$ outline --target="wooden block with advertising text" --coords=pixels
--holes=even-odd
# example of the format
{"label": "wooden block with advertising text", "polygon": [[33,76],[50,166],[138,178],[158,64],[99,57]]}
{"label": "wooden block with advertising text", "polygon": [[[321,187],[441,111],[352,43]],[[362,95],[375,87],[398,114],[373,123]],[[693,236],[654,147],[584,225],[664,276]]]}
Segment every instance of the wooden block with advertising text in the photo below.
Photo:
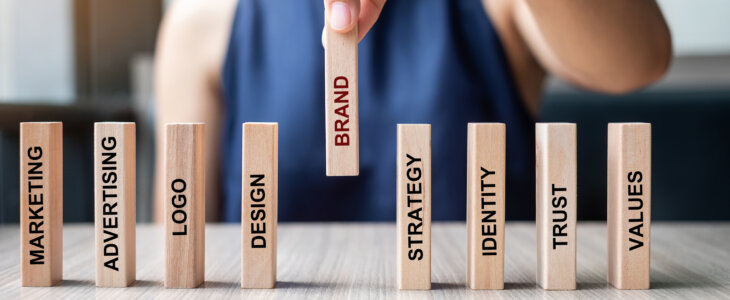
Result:
{"label": "wooden block with advertising text", "polygon": [[576,138],[576,125],[571,123],[536,123],[536,211],[537,243],[537,283],[547,290],[576,290],[576,247],[577,163]]}
{"label": "wooden block with advertising text", "polygon": [[204,282],[205,236],[205,125],[201,123],[167,123],[165,127],[165,189],[166,193],[165,202],[165,259],[166,259],[164,284],[166,288],[196,288]]}
{"label": "wooden block with advertising text", "polygon": [[21,286],[51,286],[62,281],[63,243],[62,239],[63,227],[63,131],[61,122],[32,122],[20,124],[20,202]]}
{"label": "wooden block with advertising text", "polygon": [[278,123],[243,123],[242,150],[242,243],[241,288],[274,288],[276,283],[277,211],[278,173]]}
{"label": "wooden block with advertising text", "polygon": [[608,249],[608,280],[610,284],[619,289],[650,289],[650,260],[651,186],[651,123],[612,123],[608,126],[607,163],[607,201]]}
{"label": "wooden block with advertising text", "polygon": [[467,285],[473,289],[504,289],[504,237],[505,215],[505,123],[468,123],[467,153]]}
{"label": "wooden block with advertising text", "polygon": [[397,277],[399,290],[427,290],[431,288],[431,148],[431,124],[398,124],[397,129],[397,252]]}

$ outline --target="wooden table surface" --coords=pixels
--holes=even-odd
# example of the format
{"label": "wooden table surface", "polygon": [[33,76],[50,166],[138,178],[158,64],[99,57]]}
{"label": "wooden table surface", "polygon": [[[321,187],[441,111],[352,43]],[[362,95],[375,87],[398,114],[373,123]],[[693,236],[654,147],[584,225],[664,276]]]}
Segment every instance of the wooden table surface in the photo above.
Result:
{"label": "wooden table surface", "polygon": [[95,288],[94,280],[93,226],[89,224],[71,224],[64,227],[64,282],[56,287],[20,287],[19,246],[19,229],[17,225],[0,225],[0,299],[23,298],[61,299],[66,298],[198,298],[211,296],[242,298],[248,296],[271,298],[450,298],[513,298],[536,297],[561,299],[570,298],[620,297],[633,298],[683,298],[687,299],[730,298],[730,223],[654,223],[652,231],[651,290],[618,291],[606,284],[606,223],[578,223],[577,291],[544,291],[536,285],[535,223],[507,222],[506,234],[505,291],[475,291],[465,288],[465,223],[437,223],[433,225],[432,273],[433,289],[429,291],[399,291],[396,287],[395,223],[285,223],[280,225],[278,241],[278,280],[276,290],[240,290],[240,225],[208,224],[206,228],[206,272],[204,285],[197,289],[165,289],[162,284],[164,267],[162,226],[141,224],[137,226],[137,282],[130,288]]}

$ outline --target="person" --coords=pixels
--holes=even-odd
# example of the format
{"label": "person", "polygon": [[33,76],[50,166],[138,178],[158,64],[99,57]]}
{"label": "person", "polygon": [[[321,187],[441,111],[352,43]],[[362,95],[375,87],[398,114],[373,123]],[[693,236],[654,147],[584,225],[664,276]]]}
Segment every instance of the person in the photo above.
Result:
{"label": "person", "polygon": [[[279,219],[287,221],[329,220],[340,221],[395,220],[396,123],[432,123],[432,216],[434,220],[458,220],[466,218],[466,136],[467,122],[504,122],[507,127],[507,162],[506,187],[507,217],[511,219],[534,219],[534,122],[538,114],[543,82],[549,73],[586,90],[615,94],[632,92],[654,82],[666,72],[672,55],[670,34],[658,5],[652,0],[581,1],[577,0],[430,0],[426,1],[344,0],[305,1],[299,0],[177,0],[169,7],[162,22],[156,51],[157,157],[162,158],[163,123],[193,121],[207,123],[206,136],[207,157],[206,208],[207,220],[239,221],[241,216],[241,122],[279,122]],[[323,25],[343,33],[353,29],[356,22],[359,35],[359,61],[360,175],[356,177],[327,177],[325,173],[324,70]],[[163,199],[162,159],[157,160],[157,200]],[[156,220],[162,219],[163,201],[156,201]],[[329,12],[331,23],[324,25],[324,14]]]}

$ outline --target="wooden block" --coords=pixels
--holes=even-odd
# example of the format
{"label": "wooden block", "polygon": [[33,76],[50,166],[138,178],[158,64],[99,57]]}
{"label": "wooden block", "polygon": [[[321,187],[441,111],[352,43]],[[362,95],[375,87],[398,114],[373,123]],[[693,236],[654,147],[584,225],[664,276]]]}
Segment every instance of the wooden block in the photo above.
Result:
{"label": "wooden block", "polygon": [[51,286],[62,281],[63,213],[63,131],[61,122],[35,122],[20,124],[20,221],[21,253],[21,286]]}
{"label": "wooden block", "polygon": [[431,149],[431,124],[398,124],[397,129],[397,252],[397,268],[398,288],[404,290],[427,290],[431,288]]}
{"label": "wooden block", "polygon": [[165,243],[166,251],[165,288],[196,288],[204,282],[205,222],[205,150],[204,123],[166,123],[165,152],[166,192],[165,203],[166,211],[165,215],[166,233]]}
{"label": "wooden block", "polygon": [[608,279],[610,284],[620,289],[650,289],[650,266],[651,180],[651,123],[612,123],[608,125],[607,193],[608,253]]}
{"label": "wooden block", "polygon": [[135,123],[123,122],[102,122],[94,124],[94,164],[95,222],[96,286],[103,287],[128,287],[135,281],[136,267],[136,239],[135,235],[136,211],[136,144]]}
{"label": "wooden block", "polygon": [[278,123],[243,123],[242,152],[242,238],[241,288],[274,288],[276,281],[277,213],[278,179]]}
{"label": "wooden block", "polygon": [[469,287],[473,289],[504,289],[504,249],[505,199],[505,125],[501,123],[468,123],[467,157],[467,282]]}
{"label": "wooden block", "polygon": [[577,167],[576,144],[576,125],[571,123],[537,123],[536,129],[536,216],[538,261],[537,272],[537,281],[545,290],[574,290],[576,286],[576,227]]}
{"label": "wooden block", "polygon": [[[326,135],[326,176],[355,176],[359,175],[358,83],[358,34],[357,26],[349,32],[344,34],[336,32],[326,25],[325,30],[325,85],[326,101],[325,105]],[[330,16],[327,11],[324,16]],[[329,24],[328,19],[325,24]]]}

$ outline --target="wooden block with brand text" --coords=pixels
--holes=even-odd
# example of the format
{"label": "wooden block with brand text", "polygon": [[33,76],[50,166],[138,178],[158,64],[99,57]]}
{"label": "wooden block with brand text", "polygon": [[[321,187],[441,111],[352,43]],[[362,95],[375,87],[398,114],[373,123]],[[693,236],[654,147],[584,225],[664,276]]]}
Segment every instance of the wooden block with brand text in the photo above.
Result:
{"label": "wooden block with brand text", "polygon": [[576,286],[576,240],[577,170],[576,125],[571,123],[537,123],[536,128],[536,209],[537,244],[537,278],[538,284],[547,290],[574,290]]}
{"label": "wooden block with brand text", "polygon": [[196,288],[204,282],[205,242],[205,150],[204,123],[167,123],[165,127],[165,187],[166,193],[165,202],[165,252],[166,256],[165,279],[164,284],[166,288]]}
{"label": "wooden block with brand text", "polygon": [[277,213],[278,179],[278,123],[243,123],[242,150],[242,241],[241,288],[274,288],[276,281]]}
{"label": "wooden block with brand text", "polygon": [[359,176],[359,145],[358,90],[358,33],[357,26],[347,33],[339,33],[331,29],[327,19],[329,7],[326,7],[325,18],[325,85],[326,101],[325,105],[326,137],[326,176]]}
{"label": "wooden block with brand text", "polygon": [[62,239],[63,227],[63,135],[62,122],[34,122],[20,124],[20,198],[21,286],[51,286],[62,281],[63,243]]}
{"label": "wooden block with brand text", "polygon": [[431,130],[431,124],[398,124],[397,129],[397,250],[397,277],[399,290],[427,290],[431,288]]}
{"label": "wooden block with brand text", "polygon": [[103,287],[127,287],[135,281],[136,267],[136,239],[135,235],[136,217],[136,144],[135,123],[123,122],[102,122],[94,124],[94,183],[96,276],[96,286]]}
{"label": "wooden block with brand text", "polygon": [[619,289],[650,289],[650,260],[651,186],[651,123],[612,123],[608,126],[607,163],[607,207],[608,243],[608,280],[610,284]]}
{"label": "wooden block with brand text", "polygon": [[505,125],[501,123],[468,123],[467,153],[467,285],[473,289],[504,289],[504,237],[505,215]]}

